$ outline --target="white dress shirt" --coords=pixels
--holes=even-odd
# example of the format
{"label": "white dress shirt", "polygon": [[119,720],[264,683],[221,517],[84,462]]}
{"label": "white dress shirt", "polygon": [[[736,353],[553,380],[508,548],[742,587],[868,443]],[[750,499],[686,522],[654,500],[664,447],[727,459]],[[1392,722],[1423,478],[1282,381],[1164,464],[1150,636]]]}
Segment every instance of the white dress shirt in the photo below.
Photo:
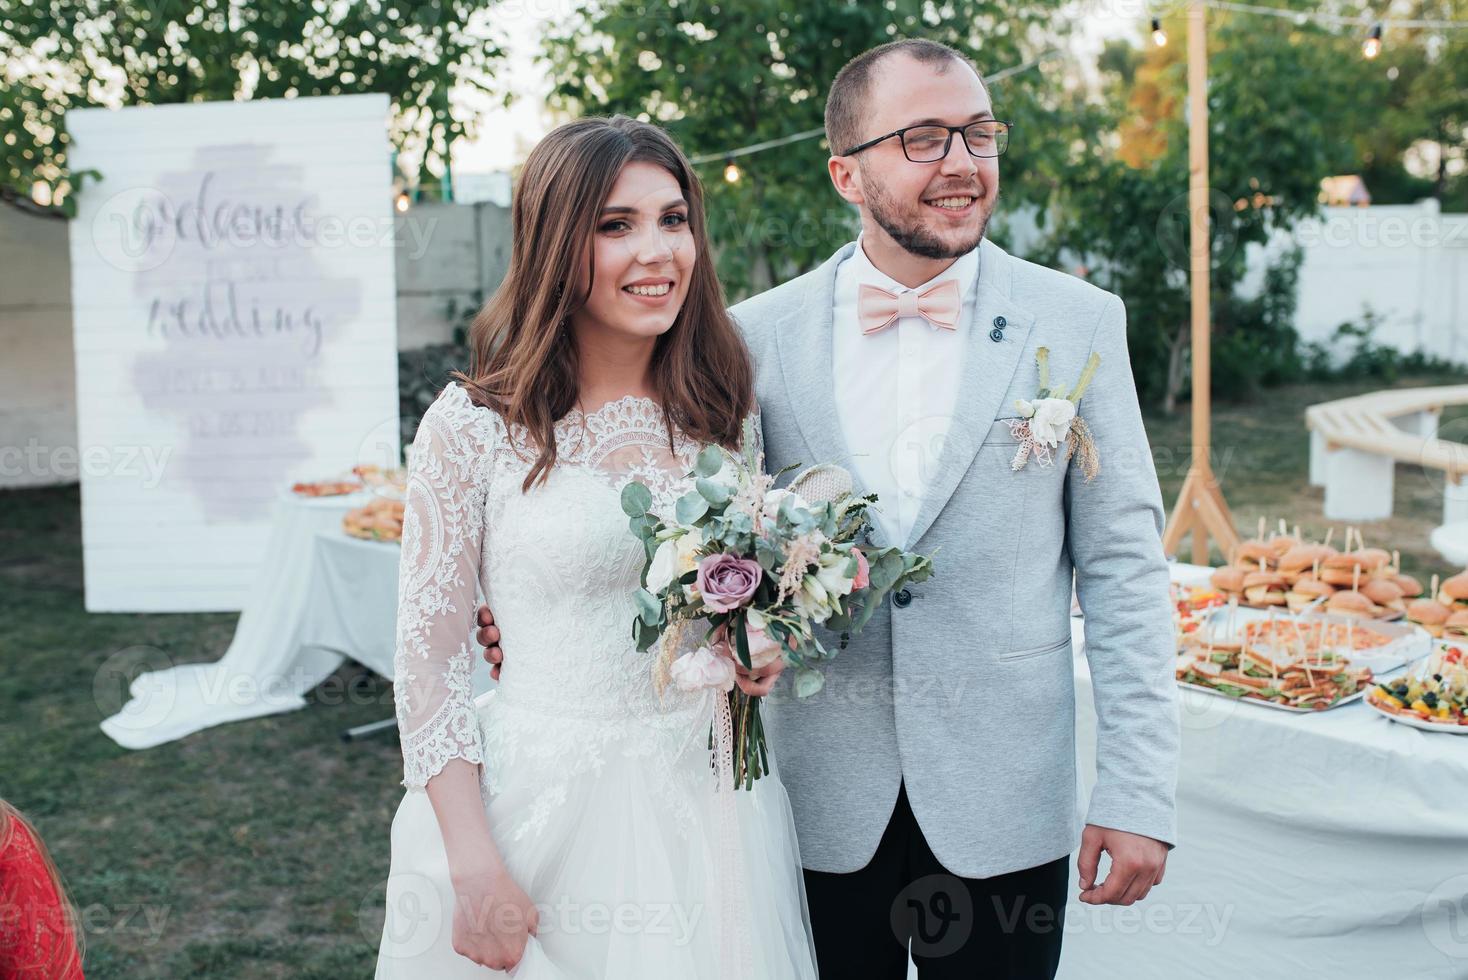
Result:
{"label": "white dress shirt", "polygon": [[863,335],[857,314],[859,286],[873,284],[896,294],[912,291],[876,268],[865,253],[860,235],[854,252],[837,268],[833,304],[833,366],[837,410],[850,459],[842,462],[855,472],[868,492],[879,494],[879,504],[873,512],[875,528],[886,536],[882,546],[904,546],[937,467],[957,397],[967,330],[971,330],[980,260],[977,248],[957,259],[947,270],[916,288],[920,291],[947,279],[957,279],[963,299],[955,331],[938,328],[921,316],[902,316],[877,334]]}

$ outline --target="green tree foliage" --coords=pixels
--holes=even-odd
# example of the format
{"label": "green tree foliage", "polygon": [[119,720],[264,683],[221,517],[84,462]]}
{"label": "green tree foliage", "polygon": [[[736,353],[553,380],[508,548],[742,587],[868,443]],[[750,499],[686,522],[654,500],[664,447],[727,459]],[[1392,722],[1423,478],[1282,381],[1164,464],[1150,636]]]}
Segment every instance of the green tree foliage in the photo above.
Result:
{"label": "green tree foliage", "polygon": [[[1357,169],[1351,135],[1367,131],[1385,95],[1381,73],[1363,70],[1358,40],[1311,25],[1260,17],[1209,14],[1209,215],[1212,255],[1213,380],[1221,394],[1240,393],[1290,374],[1296,345],[1292,322],[1298,253],[1286,253],[1266,275],[1263,295],[1246,298],[1239,293],[1247,248],[1317,212],[1320,179]],[[1066,253],[1083,257],[1093,281],[1121,295],[1128,305],[1131,356],[1143,397],[1169,408],[1183,392],[1187,376],[1189,332],[1189,182],[1185,47],[1186,25],[1181,16],[1165,25],[1172,42],[1165,47],[1112,47],[1104,59],[1108,113],[1116,119],[1117,141],[1099,141],[1057,189],[1048,258],[1054,264]]]}
{"label": "green tree foliage", "polygon": [[481,0],[371,0],[343,3],[249,0],[0,0],[0,186],[27,196],[37,180],[62,193],[62,206],[70,211],[70,195],[83,177],[67,172],[65,114],[71,108],[383,92],[393,100],[393,144],[414,149],[422,161],[419,177],[442,168],[455,137],[474,137],[473,120],[457,118],[449,111],[450,92],[456,85],[490,91],[488,71],[501,57],[497,46],[485,40],[484,27],[491,5]]}
{"label": "green tree foliage", "polygon": [[[940,40],[970,55],[985,75],[1018,65],[1061,46],[1068,29],[1059,3],[957,0],[940,5],[914,0],[811,3],[798,0],[605,0],[575,15],[546,40],[557,105],[576,113],[625,114],[664,125],[690,156],[715,153],[822,127],[826,89],[841,67],[860,52],[903,36]],[[738,159],[742,179],[732,184],[723,180],[723,159],[701,166],[721,277],[735,299],[812,267],[856,234],[856,213],[837,196],[827,177],[828,147],[820,136]],[[1004,160],[1003,192],[1007,202],[1044,199],[1082,145],[1081,97],[1061,84],[1065,63],[1057,59],[990,86],[997,117],[1015,122],[1014,138]]]}
{"label": "green tree foliage", "polygon": [[[1385,87],[1384,99],[1357,140],[1365,166],[1362,173],[1375,203],[1409,203],[1428,196],[1437,198],[1445,210],[1468,210],[1468,59],[1468,29],[1392,28],[1384,32],[1382,53],[1371,63],[1370,73],[1380,77],[1376,84]],[[1404,19],[1468,20],[1468,0],[1434,0],[1393,9],[1392,15]],[[1419,153],[1429,175],[1414,179],[1405,169],[1405,157],[1410,149]]]}

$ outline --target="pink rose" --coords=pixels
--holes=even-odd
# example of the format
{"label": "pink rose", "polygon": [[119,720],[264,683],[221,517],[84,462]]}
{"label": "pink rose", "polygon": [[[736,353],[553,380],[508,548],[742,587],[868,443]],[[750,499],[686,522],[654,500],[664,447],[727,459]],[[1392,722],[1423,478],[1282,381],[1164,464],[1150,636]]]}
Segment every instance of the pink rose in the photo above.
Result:
{"label": "pink rose", "polygon": [[869,563],[864,554],[859,548],[852,548],[859,565],[853,582],[853,591],[865,589],[870,585],[870,568]]}
{"label": "pink rose", "polygon": [[[752,670],[760,670],[773,663],[781,657],[783,651],[779,643],[767,635],[764,630],[746,626]],[[735,641],[730,632],[726,631],[721,637],[717,647],[718,652],[732,663],[742,664],[734,647]]]}
{"label": "pink rose", "polygon": [[706,688],[713,688],[727,692],[733,688],[736,676],[733,663],[722,657],[705,645],[674,660],[670,667],[671,678],[680,690],[695,691]]}
{"label": "pink rose", "polygon": [[727,554],[718,554],[705,557],[699,562],[696,583],[696,588],[703,598],[705,605],[714,612],[730,612],[747,604],[754,594],[763,576],[763,569],[756,560],[738,558]]}

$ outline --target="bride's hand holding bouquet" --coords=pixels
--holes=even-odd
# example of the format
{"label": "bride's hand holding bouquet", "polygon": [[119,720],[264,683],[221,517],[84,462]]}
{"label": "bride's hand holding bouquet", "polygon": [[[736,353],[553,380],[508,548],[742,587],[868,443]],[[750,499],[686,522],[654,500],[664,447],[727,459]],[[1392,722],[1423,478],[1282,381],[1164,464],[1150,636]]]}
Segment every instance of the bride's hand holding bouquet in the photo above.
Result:
{"label": "bride's hand holding bouquet", "polygon": [[[716,688],[726,693],[732,726],[733,784],[747,788],[769,769],[758,698],[735,686],[738,668],[764,691],[785,665],[792,670],[795,695],[806,698],[821,690],[825,678],[816,665],[833,658],[867,622],[888,594],[931,577],[932,558],[894,548],[859,547],[871,526],[868,509],[878,502],[876,495],[854,496],[850,474],[832,464],[810,468],[784,490],[772,486],[785,471],[767,475],[756,452],[752,418],[746,422],[744,455],[734,458],[715,445],[702,451],[691,474],[697,488],[677,501],[673,521],[664,521],[651,512],[652,493],[640,483],[628,484],[621,498],[632,531],[644,544],[647,562],[636,598],[638,614],[632,629],[640,650],[660,644],[654,679],[660,693],[670,682],[686,690]],[[674,657],[695,620],[707,620],[703,642],[690,652]],[[834,650],[821,642],[816,625],[841,637]]]}

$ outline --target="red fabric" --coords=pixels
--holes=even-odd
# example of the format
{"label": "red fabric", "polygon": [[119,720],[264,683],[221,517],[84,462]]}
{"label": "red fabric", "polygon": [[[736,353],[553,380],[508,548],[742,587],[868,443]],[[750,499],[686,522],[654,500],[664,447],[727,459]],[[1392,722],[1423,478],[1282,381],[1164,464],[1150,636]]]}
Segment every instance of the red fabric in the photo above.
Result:
{"label": "red fabric", "polygon": [[75,937],[65,904],[53,883],[39,844],[26,824],[12,819],[8,842],[0,853],[0,980],[82,980],[83,974]]}

